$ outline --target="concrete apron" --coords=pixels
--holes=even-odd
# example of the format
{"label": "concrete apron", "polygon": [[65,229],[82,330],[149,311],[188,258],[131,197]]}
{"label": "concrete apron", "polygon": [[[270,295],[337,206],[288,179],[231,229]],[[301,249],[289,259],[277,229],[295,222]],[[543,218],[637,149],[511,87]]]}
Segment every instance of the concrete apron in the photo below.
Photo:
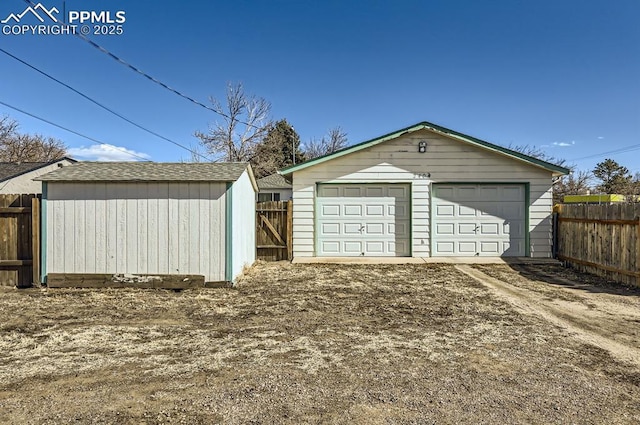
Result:
{"label": "concrete apron", "polygon": [[292,263],[297,264],[427,264],[510,264],[561,264],[558,260],[547,258],[509,257],[407,257],[298,257],[293,259]]}

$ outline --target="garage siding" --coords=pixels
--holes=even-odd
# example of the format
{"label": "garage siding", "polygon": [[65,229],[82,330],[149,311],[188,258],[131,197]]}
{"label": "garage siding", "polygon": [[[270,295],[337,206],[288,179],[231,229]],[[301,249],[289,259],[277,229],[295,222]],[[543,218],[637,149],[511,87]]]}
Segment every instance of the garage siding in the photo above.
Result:
{"label": "garage siding", "polygon": [[49,182],[47,198],[46,247],[46,273],[96,273],[179,274],[204,274],[207,281],[225,281],[225,183],[155,183],[75,183]]}
{"label": "garage siding", "polygon": [[[530,235],[530,256],[535,257],[549,257],[551,253],[551,224],[550,215],[552,206],[551,173],[535,166],[425,130],[423,130],[295,172],[293,180],[294,200],[294,257],[314,257],[314,208],[317,183],[371,183],[375,182],[410,183],[412,187],[412,256],[430,256],[429,213],[430,184],[435,183],[469,182],[482,183],[502,183],[513,182],[530,183],[529,227]],[[417,153],[417,143],[423,140],[428,142],[427,152],[422,154]]]}

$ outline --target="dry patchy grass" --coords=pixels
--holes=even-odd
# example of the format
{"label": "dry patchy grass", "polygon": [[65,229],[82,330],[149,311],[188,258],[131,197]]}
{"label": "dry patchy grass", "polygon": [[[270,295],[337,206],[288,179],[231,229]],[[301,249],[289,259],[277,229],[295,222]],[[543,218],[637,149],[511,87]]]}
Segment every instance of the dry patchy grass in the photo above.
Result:
{"label": "dry patchy grass", "polygon": [[474,280],[446,265],[293,265],[286,263],[261,263],[251,269],[236,289],[187,290],[182,292],[147,290],[0,289],[0,423],[357,423],[559,423],[632,423],[640,421],[639,372],[615,361],[605,351],[580,343],[537,317],[521,315]]}

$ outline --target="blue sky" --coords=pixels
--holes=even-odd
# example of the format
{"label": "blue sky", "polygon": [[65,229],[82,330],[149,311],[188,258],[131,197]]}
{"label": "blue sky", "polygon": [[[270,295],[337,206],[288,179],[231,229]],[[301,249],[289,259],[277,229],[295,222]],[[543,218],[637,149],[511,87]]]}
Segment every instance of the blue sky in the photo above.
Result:
{"label": "blue sky", "polygon": [[[210,95],[222,100],[227,82],[242,82],[246,91],[271,101],[273,118],[286,118],[300,134],[303,143],[322,136],[329,129],[340,124],[353,144],[426,120],[500,145],[533,145],[586,171],[608,156],[640,173],[640,0],[531,0],[354,1],[176,1],[66,0],[66,10],[126,11],[123,35],[89,36],[93,41],[165,83],[205,103]],[[152,83],[74,36],[0,34],[0,47],[79,90],[143,126],[187,146],[199,143],[193,133],[220,118]],[[101,109],[0,52],[0,100],[101,141],[158,161],[189,160],[190,153],[140,130]],[[72,150],[89,155],[82,159],[115,158],[127,155],[107,149],[0,105],[0,113],[19,120],[22,130],[61,138]],[[23,11],[27,4],[22,0],[1,0],[0,20]],[[44,7],[62,10],[63,0],[42,0]],[[636,149],[614,155],[604,153],[635,145]],[[38,24],[33,16],[25,16],[22,23]]]}

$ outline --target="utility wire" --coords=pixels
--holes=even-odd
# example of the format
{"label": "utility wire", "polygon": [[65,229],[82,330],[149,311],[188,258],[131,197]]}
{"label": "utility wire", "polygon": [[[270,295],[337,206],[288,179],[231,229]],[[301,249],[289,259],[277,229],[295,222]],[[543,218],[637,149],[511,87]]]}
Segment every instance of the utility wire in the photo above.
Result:
{"label": "utility wire", "polygon": [[28,67],[55,82],[63,86],[103,109],[127,122],[132,125],[146,132],[186,150],[193,154],[201,157],[211,162],[211,158],[205,156],[183,145],[157,133],[131,120],[117,112],[88,96],[76,89],[43,71],[21,59],[10,53],[2,48],[0,48],[0,52],[1,52]]}
{"label": "utility wire", "polygon": [[572,161],[574,161],[595,158],[605,156],[611,154],[615,154],[629,152],[631,151],[640,149],[640,144],[634,144],[636,145],[632,145],[614,150],[591,155],[583,157],[573,159]]}
{"label": "utility wire", "polygon": [[120,148],[111,144],[106,143],[97,139],[85,135],[70,129],[57,124],[53,122],[30,113],[14,106],[8,104],[0,100],[0,105],[4,106],[31,117],[63,130],[71,133],[99,144],[107,144],[112,147],[133,157],[149,162],[154,162],[141,156]]}
{"label": "utility wire", "polygon": [[[189,101],[194,104],[206,109],[225,118],[232,120],[253,128],[259,129],[260,127],[250,123],[230,117],[230,116],[195,99],[173,88],[143,71],[117,56],[105,48],[94,42],[84,35],[79,32],[74,32],[74,35],[83,40],[92,46],[121,64],[146,78],[152,82],[157,84],[169,91]],[[30,0],[23,0],[28,4],[33,7],[37,5]],[[70,24],[61,23],[59,24],[68,26]]]}

